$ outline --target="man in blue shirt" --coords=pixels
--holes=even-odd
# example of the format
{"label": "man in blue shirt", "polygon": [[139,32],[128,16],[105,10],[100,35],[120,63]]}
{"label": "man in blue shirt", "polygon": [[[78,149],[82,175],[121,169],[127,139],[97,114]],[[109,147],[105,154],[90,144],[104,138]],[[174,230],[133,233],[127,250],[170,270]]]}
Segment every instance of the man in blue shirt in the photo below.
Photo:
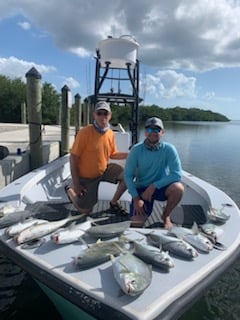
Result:
{"label": "man in blue shirt", "polygon": [[152,212],[154,200],[165,201],[167,202],[161,218],[162,218],[166,229],[170,229],[172,225],[170,214],[182,198],[184,191],[184,187],[181,181],[182,173],[181,162],[177,150],[172,144],[162,141],[161,138],[164,134],[164,127],[161,119],[155,117],[147,119],[145,126],[145,140],[133,146],[127,158],[124,175],[125,180],[128,190],[132,197],[132,202],[130,208],[130,213],[132,226],[142,227],[149,216]]}

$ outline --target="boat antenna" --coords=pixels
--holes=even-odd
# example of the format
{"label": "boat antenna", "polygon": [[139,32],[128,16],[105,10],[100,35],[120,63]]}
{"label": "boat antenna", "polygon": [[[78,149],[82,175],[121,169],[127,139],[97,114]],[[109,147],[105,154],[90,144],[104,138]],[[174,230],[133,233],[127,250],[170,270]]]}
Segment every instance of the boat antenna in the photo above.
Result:
{"label": "boat antenna", "polygon": [[113,69],[111,69],[111,87],[110,92],[113,93],[114,93],[113,79]]}
{"label": "boat antenna", "polygon": [[118,80],[118,92],[120,95],[121,91],[120,80],[120,69],[117,71],[119,71]]}

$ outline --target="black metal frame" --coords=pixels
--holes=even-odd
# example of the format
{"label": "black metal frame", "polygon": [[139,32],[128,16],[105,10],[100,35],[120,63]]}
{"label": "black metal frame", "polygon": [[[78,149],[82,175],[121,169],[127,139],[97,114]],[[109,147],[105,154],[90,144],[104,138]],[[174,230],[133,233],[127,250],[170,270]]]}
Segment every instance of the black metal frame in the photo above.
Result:
{"label": "black metal frame", "polygon": [[[120,68],[111,68],[111,61],[106,61],[104,67],[100,61],[101,57],[98,48],[96,51],[96,61],[95,80],[94,95],[88,97],[87,99],[91,101],[92,105],[99,101],[106,101],[109,103],[113,103],[127,105],[131,105],[131,113],[130,130],[132,134],[132,144],[135,144],[138,140],[138,115],[139,103],[143,100],[139,96],[139,62],[137,59],[134,68],[131,68],[131,63],[126,63],[126,67],[128,78],[119,78],[117,79],[109,75],[109,71],[113,69],[116,70],[123,70]],[[110,80],[129,81],[131,85],[132,90],[132,94],[125,94],[121,92],[116,93],[112,92],[106,92],[102,93],[101,90],[103,84],[106,80]]]}

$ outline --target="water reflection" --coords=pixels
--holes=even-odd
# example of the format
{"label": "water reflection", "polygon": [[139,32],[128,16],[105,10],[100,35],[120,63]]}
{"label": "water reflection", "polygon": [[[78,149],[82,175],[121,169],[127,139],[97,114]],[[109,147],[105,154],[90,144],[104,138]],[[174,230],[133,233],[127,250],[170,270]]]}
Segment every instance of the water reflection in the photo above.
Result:
{"label": "water reflection", "polygon": [[23,280],[25,276],[25,272],[19,267],[11,262],[11,261],[4,256],[0,254],[0,313],[3,313],[9,309],[9,308],[15,300],[16,298],[18,288],[22,283]]}

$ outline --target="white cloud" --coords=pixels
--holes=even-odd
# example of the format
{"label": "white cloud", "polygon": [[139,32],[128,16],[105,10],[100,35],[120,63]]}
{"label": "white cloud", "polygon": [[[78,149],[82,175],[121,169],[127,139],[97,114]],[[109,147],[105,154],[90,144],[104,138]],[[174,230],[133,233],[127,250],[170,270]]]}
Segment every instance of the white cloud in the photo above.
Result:
{"label": "white cloud", "polygon": [[26,22],[19,22],[18,25],[24,30],[30,30],[31,28],[31,24],[29,22],[25,21]]}
{"label": "white cloud", "polygon": [[0,56],[0,74],[4,74],[6,76],[10,78],[21,78],[24,82],[25,78],[25,74],[33,67],[35,67],[40,74],[44,74],[56,71],[56,68],[52,66],[48,66],[40,64],[37,64],[33,62],[30,62],[18,59],[18,58],[12,56],[8,58],[1,58]]}
{"label": "white cloud", "polygon": [[80,83],[75,79],[71,77],[67,77],[63,80],[62,84],[62,88],[65,84],[66,85],[68,86],[70,90],[75,89],[80,87]]}
{"label": "white cloud", "polygon": [[191,98],[195,96],[196,78],[192,77],[187,77],[182,73],[178,73],[172,70],[166,70],[164,71],[158,71],[153,75],[147,74],[144,82],[146,95],[151,94],[158,98],[165,98],[169,99],[183,96],[187,97],[191,97]]}
{"label": "white cloud", "polygon": [[[110,2],[106,0],[74,0],[70,1],[60,0],[50,0],[47,5],[37,0],[10,0],[0,2],[0,18],[12,14],[21,13],[33,23],[47,33],[53,35],[55,41],[60,48],[71,51],[82,57],[94,51],[98,41],[110,35],[117,37],[123,34],[132,34],[140,44],[139,57],[144,64],[156,67],[197,71],[206,71],[221,67],[227,67],[240,66],[240,31],[239,27],[240,13],[240,6],[239,1],[217,0],[203,0],[199,1],[185,0],[173,0],[165,2],[157,0],[146,1],[142,0],[118,0]],[[24,22],[23,27],[27,27]]]}
{"label": "white cloud", "polygon": [[79,47],[77,48],[69,48],[69,51],[79,56],[80,57],[87,57],[91,55],[91,52],[86,50],[85,48]]}
{"label": "white cloud", "polygon": [[[40,39],[40,35],[50,38],[57,48],[56,52],[71,52],[65,55],[66,61],[62,61],[62,65],[74,60],[74,71],[79,69],[79,73],[73,72],[71,66],[63,68],[60,75],[56,73],[56,68],[47,62],[40,65],[34,63],[34,49],[41,43],[36,41],[32,51],[28,51],[29,61],[19,59],[15,56],[21,52],[12,51],[12,57],[0,57],[0,73],[8,76],[25,78],[25,74],[33,65],[41,73],[48,73],[51,82],[58,81],[58,88],[62,81],[71,88],[78,88],[80,81],[82,92],[87,94],[91,91],[88,79],[86,88],[86,77],[84,78],[85,67],[82,67],[86,60],[80,59],[94,56],[100,40],[105,38],[109,35],[116,37],[126,34],[133,35],[139,44],[139,59],[141,66],[145,66],[148,71],[144,77],[142,87],[147,100],[160,101],[169,105],[175,102],[190,106],[195,105],[202,101],[213,105],[214,101],[217,109],[221,102],[227,105],[229,100],[224,95],[231,97],[233,90],[229,93],[225,89],[222,98],[218,97],[219,93],[214,72],[201,83],[202,75],[210,70],[240,67],[240,1],[228,0],[203,0],[199,1],[185,0],[177,0],[165,1],[153,0],[149,1],[143,0],[117,0],[110,2],[106,0],[51,0],[46,3],[35,0],[9,0],[0,2],[0,21],[18,14],[19,26],[25,30],[31,29],[35,39]],[[60,70],[59,60],[51,60],[48,54],[48,48],[42,48],[36,52],[37,56],[36,61],[54,61]],[[66,73],[72,77],[63,78]],[[20,57],[25,57],[22,51]],[[197,78],[200,84],[198,88],[197,84]],[[235,82],[237,78],[235,70]]]}

